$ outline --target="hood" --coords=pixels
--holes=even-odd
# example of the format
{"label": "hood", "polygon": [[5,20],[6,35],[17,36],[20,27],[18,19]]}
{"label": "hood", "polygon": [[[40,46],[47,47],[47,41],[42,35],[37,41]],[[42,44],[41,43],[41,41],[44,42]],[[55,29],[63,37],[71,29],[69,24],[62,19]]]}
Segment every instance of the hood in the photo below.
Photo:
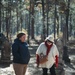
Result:
{"label": "hood", "polygon": [[21,42],[17,37],[14,41],[15,42],[19,42],[17,43]]}

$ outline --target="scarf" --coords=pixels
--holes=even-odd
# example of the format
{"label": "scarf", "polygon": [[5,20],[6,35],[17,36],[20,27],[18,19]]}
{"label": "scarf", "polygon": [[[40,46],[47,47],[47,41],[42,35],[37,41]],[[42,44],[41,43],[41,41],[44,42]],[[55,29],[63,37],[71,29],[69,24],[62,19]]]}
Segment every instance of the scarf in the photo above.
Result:
{"label": "scarf", "polygon": [[47,56],[50,50],[53,45],[53,43],[50,45],[47,44],[47,41],[45,41],[45,45],[47,48],[46,54]]}
{"label": "scarf", "polygon": [[[49,52],[53,44],[53,43],[50,45],[47,44],[47,41],[45,41],[45,46],[46,44],[47,50],[46,54],[47,56]],[[57,68],[58,66],[58,56],[56,54],[55,59],[55,64]]]}

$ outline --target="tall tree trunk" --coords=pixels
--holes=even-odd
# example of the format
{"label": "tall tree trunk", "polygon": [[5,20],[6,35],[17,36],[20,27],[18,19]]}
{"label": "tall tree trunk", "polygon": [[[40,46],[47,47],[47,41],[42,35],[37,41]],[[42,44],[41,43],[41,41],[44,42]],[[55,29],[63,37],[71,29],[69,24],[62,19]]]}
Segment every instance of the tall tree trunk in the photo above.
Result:
{"label": "tall tree trunk", "polygon": [[45,17],[44,6],[44,0],[42,0],[42,5],[43,17],[43,41],[45,39],[46,35],[45,24]]}
{"label": "tall tree trunk", "polygon": [[69,13],[70,4],[70,0],[68,0],[68,7],[66,11],[66,27],[65,25],[66,29],[66,41],[68,41],[68,25]]}
{"label": "tall tree trunk", "polygon": [[31,19],[31,0],[30,0],[30,4],[29,13],[29,18],[28,29],[28,44],[31,44],[29,43],[30,31],[30,27],[31,21],[30,23]]}
{"label": "tall tree trunk", "polygon": [[12,36],[12,9],[10,12],[10,41],[12,44],[11,34]]}
{"label": "tall tree trunk", "polygon": [[21,9],[23,8],[21,8],[22,4],[22,1],[20,0],[20,10],[21,10],[20,13],[20,22],[21,32],[22,30],[22,10]]}
{"label": "tall tree trunk", "polygon": [[6,35],[8,39],[9,28],[8,25],[8,10],[6,8],[6,32],[7,34]]}
{"label": "tall tree trunk", "polygon": [[55,0],[55,8],[54,15],[55,13],[54,18],[54,39],[56,39],[56,21],[57,11],[56,4],[57,0]]}
{"label": "tall tree trunk", "polygon": [[59,37],[59,16],[57,14],[57,37]]}
{"label": "tall tree trunk", "polygon": [[17,18],[17,34],[19,30],[18,19],[18,6],[16,9],[17,16],[16,14]]}
{"label": "tall tree trunk", "polygon": [[32,15],[31,20],[31,38],[34,39],[34,0],[32,0],[31,3],[31,17]]}
{"label": "tall tree trunk", "polygon": [[0,1],[0,33],[1,31],[1,0]]}
{"label": "tall tree trunk", "polygon": [[72,23],[71,25],[72,19],[72,14],[70,14],[70,29],[69,33],[70,31],[70,37],[72,33]]}
{"label": "tall tree trunk", "polygon": [[61,21],[61,24],[60,22],[61,26],[61,32],[63,32],[63,23],[62,18],[63,18],[61,13],[61,19],[60,17]]}
{"label": "tall tree trunk", "polygon": [[63,30],[63,44],[65,47],[67,40],[68,42],[68,25],[69,13],[70,1],[71,0],[68,0],[68,6],[66,12],[66,25],[64,25]]}
{"label": "tall tree trunk", "polygon": [[47,12],[47,35],[48,37],[49,25],[48,21],[49,11],[49,0],[46,0]]}
{"label": "tall tree trunk", "polygon": [[4,7],[2,10],[2,17],[3,19],[2,24],[3,22],[2,27],[2,31],[5,31],[4,27],[5,29],[4,18]]}

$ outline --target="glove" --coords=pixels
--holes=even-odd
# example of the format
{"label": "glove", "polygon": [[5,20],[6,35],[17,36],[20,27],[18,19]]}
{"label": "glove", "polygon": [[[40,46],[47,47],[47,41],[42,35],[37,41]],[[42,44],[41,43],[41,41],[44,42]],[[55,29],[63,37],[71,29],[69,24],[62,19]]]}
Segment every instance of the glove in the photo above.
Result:
{"label": "glove", "polygon": [[55,59],[55,66],[58,67],[58,56],[56,54]]}
{"label": "glove", "polygon": [[39,66],[39,56],[40,55],[36,54],[36,62],[38,68]]}

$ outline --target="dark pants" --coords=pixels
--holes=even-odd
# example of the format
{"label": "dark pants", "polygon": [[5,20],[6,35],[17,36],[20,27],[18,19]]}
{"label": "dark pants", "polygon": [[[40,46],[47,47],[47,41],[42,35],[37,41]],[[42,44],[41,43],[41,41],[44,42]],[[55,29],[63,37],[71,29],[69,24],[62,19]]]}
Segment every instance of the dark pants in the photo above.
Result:
{"label": "dark pants", "polygon": [[[49,70],[50,71],[50,75],[56,75],[55,69],[55,65],[53,65]],[[46,68],[42,68],[43,72],[43,75],[48,75],[47,70],[48,72],[48,69]]]}

